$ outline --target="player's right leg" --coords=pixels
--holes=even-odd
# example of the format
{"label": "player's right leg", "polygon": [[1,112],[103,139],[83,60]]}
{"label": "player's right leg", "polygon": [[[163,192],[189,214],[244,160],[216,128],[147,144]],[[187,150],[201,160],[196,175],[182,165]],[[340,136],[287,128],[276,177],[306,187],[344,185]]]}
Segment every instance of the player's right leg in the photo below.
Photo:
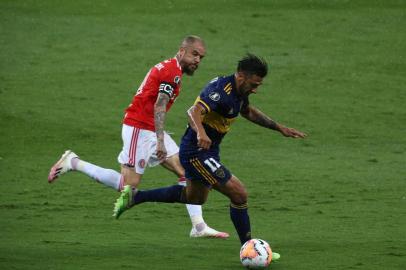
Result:
{"label": "player's right leg", "polygon": [[121,191],[125,185],[129,185],[133,187],[137,187],[140,184],[142,177],[143,174],[136,173],[133,167],[129,167],[126,165],[121,165],[121,175],[123,179],[121,183],[120,184],[122,185],[120,189]]}
{"label": "player's right leg", "polygon": [[118,161],[121,165],[121,180],[119,190],[122,190],[125,185],[129,185],[135,188],[139,185],[147,165],[154,151],[154,139],[156,136],[154,132],[123,124],[122,131],[123,148],[122,149],[118,156]]}

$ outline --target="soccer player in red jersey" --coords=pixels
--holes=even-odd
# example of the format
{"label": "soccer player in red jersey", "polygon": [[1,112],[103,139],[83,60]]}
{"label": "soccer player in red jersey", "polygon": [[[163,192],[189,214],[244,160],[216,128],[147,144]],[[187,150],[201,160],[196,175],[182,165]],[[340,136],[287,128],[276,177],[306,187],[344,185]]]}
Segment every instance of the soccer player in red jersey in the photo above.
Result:
{"label": "soccer player in red jersey", "polygon": [[[51,169],[48,178],[50,183],[66,172],[72,171],[80,171],[98,182],[115,189],[121,191],[124,185],[129,185],[135,187],[139,185],[146,166],[155,166],[159,164],[176,174],[179,178],[179,185],[186,185],[185,172],[180,163],[178,154],[179,148],[172,138],[164,130],[165,116],[180,93],[182,74],[193,75],[206,53],[205,45],[202,39],[196,36],[187,36],[182,42],[178,51],[174,57],[157,64],[149,70],[127,109],[124,117],[122,131],[123,148],[118,157],[118,161],[121,165],[121,174],[112,169],[106,169],[82,160],[74,153],[68,149]],[[202,210],[200,205],[186,205],[192,222],[191,237],[207,237],[228,238],[228,234],[210,228],[205,222],[202,216]]]}

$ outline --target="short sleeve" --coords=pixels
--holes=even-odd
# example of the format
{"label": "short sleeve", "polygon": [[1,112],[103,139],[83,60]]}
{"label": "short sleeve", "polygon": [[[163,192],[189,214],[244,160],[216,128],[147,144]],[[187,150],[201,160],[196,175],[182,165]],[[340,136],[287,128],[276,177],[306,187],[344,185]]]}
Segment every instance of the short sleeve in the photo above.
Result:
{"label": "short sleeve", "polygon": [[169,64],[165,65],[161,63],[155,66],[158,70],[159,74],[159,92],[167,94],[171,99],[174,95],[175,89],[177,88],[181,81],[181,74],[178,69]]}
{"label": "short sleeve", "polygon": [[205,108],[207,112],[209,112],[215,110],[222,103],[222,99],[223,99],[221,91],[220,91],[215,87],[212,86],[214,85],[208,85],[201,93],[197,99],[196,98],[195,104],[199,103],[201,105]]}

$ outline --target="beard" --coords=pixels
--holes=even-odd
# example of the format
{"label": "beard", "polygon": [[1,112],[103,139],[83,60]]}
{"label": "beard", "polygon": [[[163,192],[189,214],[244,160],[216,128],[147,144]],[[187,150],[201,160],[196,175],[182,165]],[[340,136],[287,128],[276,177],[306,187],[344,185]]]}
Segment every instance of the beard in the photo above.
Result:
{"label": "beard", "polygon": [[192,76],[197,68],[197,65],[196,68],[193,69],[188,66],[186,66],[182,68],[183,72],[190,76]]}

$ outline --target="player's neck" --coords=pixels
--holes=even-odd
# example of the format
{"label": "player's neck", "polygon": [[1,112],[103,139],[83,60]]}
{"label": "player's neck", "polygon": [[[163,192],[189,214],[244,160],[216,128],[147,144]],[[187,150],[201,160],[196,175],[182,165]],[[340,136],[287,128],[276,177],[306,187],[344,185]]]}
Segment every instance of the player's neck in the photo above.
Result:
{"label": "player's neck", "polygon": [[178,66],[181,68],[182,72],[183,73],[184,73],[184,69],[181,63],[181,58],[182,58],[179,53],[179,51],[174,57],[177,61],[178,62]]}
{"label": "player's neck", "polygon": [[180,62],[181,57],[180,57],[179,53],[177,53],[174,58],[178,61],[179,64]]}
{"label": "player's neck", "polygon": [[241,93],[241,86],[243,82],[243,80],[239,75],[238,77],[238,73],[235,73],[234,76],[236,88],[236,92],[238,96],[242,97],[243,95],[243,93]]}

